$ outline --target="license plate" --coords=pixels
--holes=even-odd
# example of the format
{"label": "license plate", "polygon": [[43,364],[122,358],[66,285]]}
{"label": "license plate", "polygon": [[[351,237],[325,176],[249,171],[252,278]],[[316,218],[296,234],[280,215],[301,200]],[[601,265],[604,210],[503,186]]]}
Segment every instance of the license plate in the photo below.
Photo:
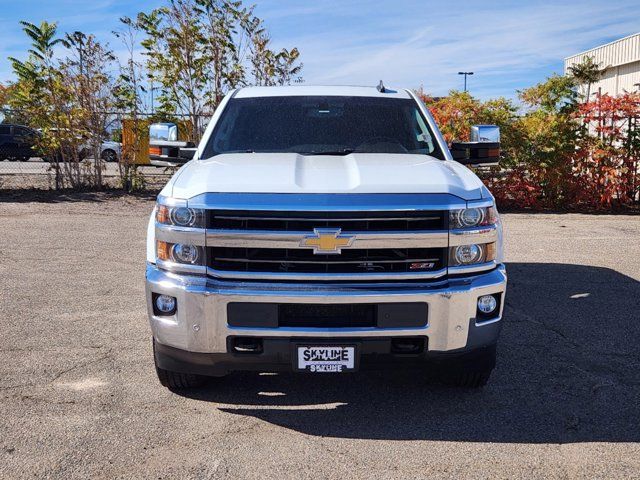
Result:
{"label": "license plate", "polygon": [[297,369],[313,373],[339,373],[356,370],[356,350],[355,346],[348,346],[326,345],[316,346],[297,346]]}

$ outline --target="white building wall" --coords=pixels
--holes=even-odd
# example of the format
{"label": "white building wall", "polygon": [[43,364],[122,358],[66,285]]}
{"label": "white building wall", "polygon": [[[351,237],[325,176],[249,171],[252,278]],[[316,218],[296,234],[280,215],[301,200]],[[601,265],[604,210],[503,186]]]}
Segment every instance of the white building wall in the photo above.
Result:
{"label": "white building wall", "polygon": [[[601,80],[591,85],[591,92],[596,93],[600,87],[603,93],[615,96],[628,92],[640,90],[635,84],[640,83],[640,33],[638,33],[621,39],[566,58],[564,64],[564,70],[566,75],[570,66],[582,62],[585,57],[591,57],[606,70]],[[586,86],[581,86],[579,92],[586,94]]]}

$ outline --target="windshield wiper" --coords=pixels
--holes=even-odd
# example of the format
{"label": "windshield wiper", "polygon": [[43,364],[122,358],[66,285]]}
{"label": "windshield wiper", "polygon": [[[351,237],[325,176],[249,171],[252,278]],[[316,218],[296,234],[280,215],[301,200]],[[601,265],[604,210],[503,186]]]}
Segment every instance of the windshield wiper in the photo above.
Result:
{"label": "windshield wiper", "polygon": [[300,152],[301,155],[347,155],[352,153],[356,150],[348,148],[344,148],[346,149],[336,150],[331,150],[323,151],[315,152],[317,151],[305,152]]}
{"label": "windshield wiper", "polygon": [[216,155],[224,154],[243,153],[256,153],[254,150],[250,149],[240,149],[236,150],[231,150],[219,152],[216,152]]}

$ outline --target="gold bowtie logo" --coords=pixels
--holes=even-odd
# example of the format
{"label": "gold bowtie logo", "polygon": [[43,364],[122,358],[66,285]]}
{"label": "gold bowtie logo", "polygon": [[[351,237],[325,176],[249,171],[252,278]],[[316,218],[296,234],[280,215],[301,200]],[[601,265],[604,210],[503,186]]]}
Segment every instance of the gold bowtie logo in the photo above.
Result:
{"label": "gold bowtie logo", "polygon": [[337,228],[314,228],[314,235],[305,236],[301,241],[300,246],[305,247],[313,247],[313,254],[340,254],[342,248],[349,248],[356,237],[348,235],[341,235],[341,229]]}

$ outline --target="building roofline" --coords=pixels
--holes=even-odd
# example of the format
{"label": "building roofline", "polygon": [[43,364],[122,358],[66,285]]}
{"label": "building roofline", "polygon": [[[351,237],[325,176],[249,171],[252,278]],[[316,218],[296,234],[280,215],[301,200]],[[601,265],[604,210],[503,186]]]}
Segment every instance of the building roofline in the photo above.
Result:
{"label": "building roofline", "polygon": [[640,32],[637,32],[607,43],[593,47],[590,49],[568,56],[564,58],[565,61],[572,58],[583,55],[598,49],[615,44],[616,43],[624,41],[632,37],[636,36],[640,36]]}

